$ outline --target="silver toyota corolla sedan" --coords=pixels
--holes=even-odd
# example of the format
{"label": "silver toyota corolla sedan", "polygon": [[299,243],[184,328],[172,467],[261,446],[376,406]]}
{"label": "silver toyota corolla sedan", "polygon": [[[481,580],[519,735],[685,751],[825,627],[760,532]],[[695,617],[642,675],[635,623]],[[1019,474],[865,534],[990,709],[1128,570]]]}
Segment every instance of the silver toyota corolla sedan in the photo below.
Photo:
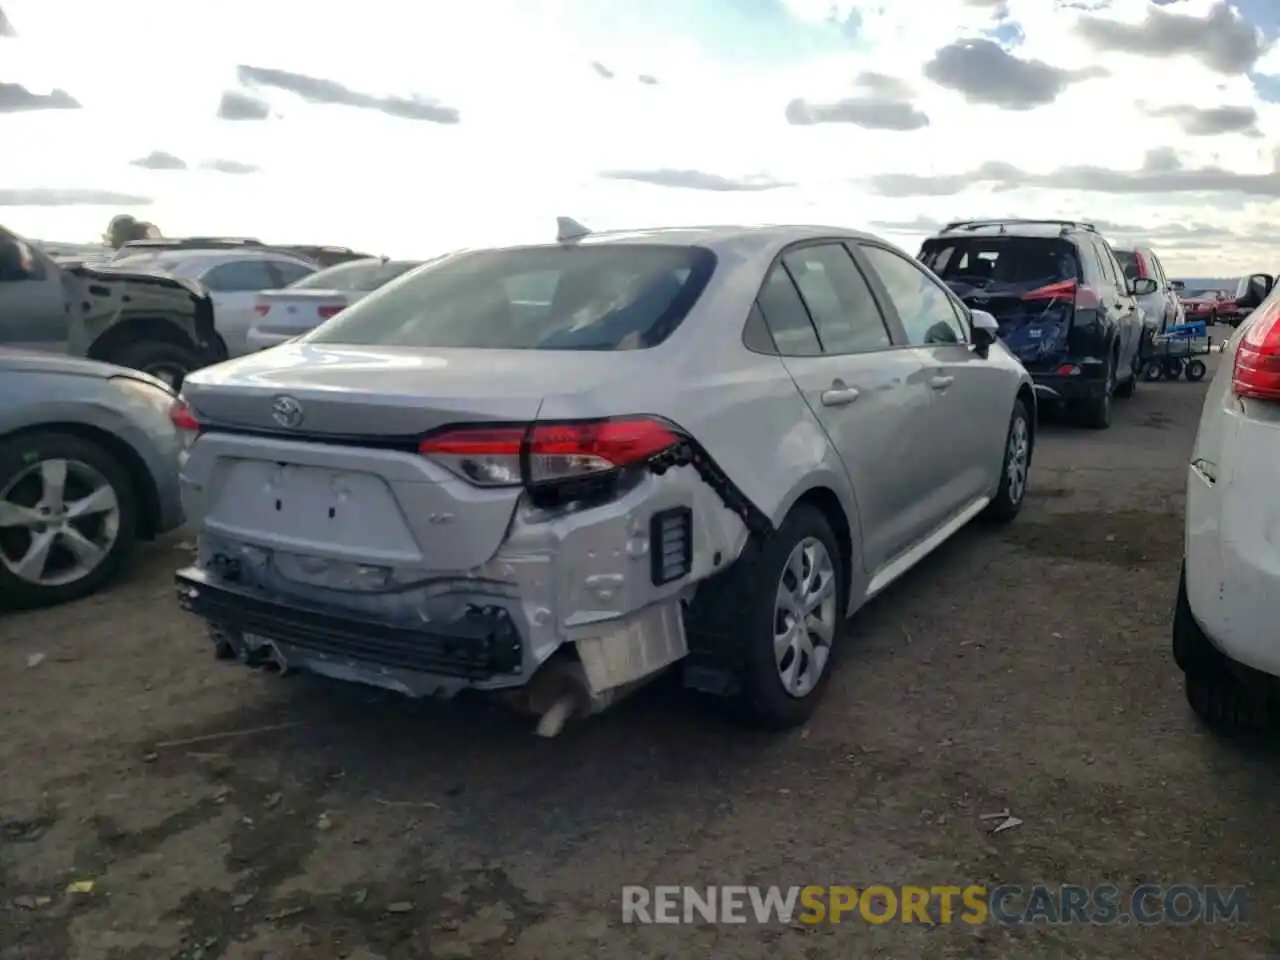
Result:
{"label": "silver toyota corolla sedan", "polygon": [[592,233],[566,218],[555,243],[464,252],[396,279],[295,343],[198,372],[186,381],[179,419],[188,436],[182,483],[187,514],[201,529],[197,563],[176,576],[181,603],[209,621],[218,653],[285,670],[299,668],[416,695],[451,695],[465,688],[504,692],[541,717],[540,732],[553,735],[568,717],[592,712],[677,661],[688,686],[723,697],[757,722],[784,727],[807,719],[831,674],[842,621],[972,519],[1011,520],[1024,500],[1036,424],[1033,386],[1021,365],[996,339],[993,317],[969,310],[915,258],[871,235],[825,227],[727,227]]}
{"label": "silver toyota corolla sedan", "polygon": [[145,373],[55,354],[0,350],[0,508],[0,608],[65,602],[93,592],[119,571],[136,541],[151,539],[180,525],[182,517],[178,483],[179,434],[169,416],[176,398],[168,386]]}

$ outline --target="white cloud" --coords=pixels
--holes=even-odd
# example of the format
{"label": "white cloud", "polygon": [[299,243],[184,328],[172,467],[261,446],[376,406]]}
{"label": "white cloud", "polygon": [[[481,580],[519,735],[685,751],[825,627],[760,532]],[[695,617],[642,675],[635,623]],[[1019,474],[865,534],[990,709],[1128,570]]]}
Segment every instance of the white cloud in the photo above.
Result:
{"label": "white cloud", "polygon": [[[1007,0],[1024,38],[1016,54],[1067,70],[1104,69],[1108,76],[1070,83],[1054,103],[1030,111],[975,105],[924,78],[938,49],[995,27],[995,7],[958,0],[891,4],[869,0],[785,0],[797,29],[794,50],[774,26],[734,43],[744,15],[717,14],[711,0],[606,6],[578,0],[489,0],[485,3],[422,4],[385,0],[325,8],[295,0],[128,0],[77,4],[74,17],[48,0],[2,0],[20,38],[3,40],[0,79],[41,91],[62,87],[82,102],[84,110],[0,114],[0,157],[0,180],[7,188],[100,191],[152,197],[145,214],[167,232],[224,232],[359,246],[408,255],[494,238],[548,235],[559,213],[602,227],[691,222],[785,220],[859,225],[978,214],[1071,215],[1152,227],[1191,222],[1240,233],[1230,246],[1215,237],[1168,252],[1176,270],[1256,269],[1264,250],[1252,239],[1280,205],[1262,198],[999,190],[982,184],[955,196],[890,198],[871,194],[862,179],[885,172],[949,177],[994,161],[1042,175],[1068,165],[1137,170],[1152,147],[1174,146],[1182,163],[1257,174],[1271,170],[1273,141],[1234,136],[1188,137],[1174,120],[1150,115],[1163,106],[1254,106],[1266,135],[1280,129],[1280,105],[1260,103],[1247,78],[1217,75],[1195,59],[1158,60],[1094,51],[1073,29],[1082,12],[1043,0]],[[280,90],[249,91],[269,102],[272,120],[231,122],[215,116],[224,92],[237,89],[238,63],[330,80],[371,97],[427,97],[460,112],[457,125],[398,119],[371,109],[308,104]],[[783,110],[795,98],[830,104],[859,94],[855,80],[868,71],[905,80],[930,125],[912,132],[869,130],[848,123],[788,124]],[[14,229],[70,241],[98,235],[113,207],[7,207],[0,214]],[[695,171],[726,180],[765,178],[796,185],[763,192],[685,189],[600,178],[600,171]],[[155,150],[181,157],[191,169],[153,172],[129,164]],[[1105,15],[1137,23],[1150,7],[1147,0],[1113,0]],[[260,170],[233,177],[206,169],[211,158]],[[1207,13],[1208,0],[1184,0],[1185,12]],[[1274,50],[1258,70],[1280,73]],[[598,75],[591,61],[606,65],[613,79]]]}

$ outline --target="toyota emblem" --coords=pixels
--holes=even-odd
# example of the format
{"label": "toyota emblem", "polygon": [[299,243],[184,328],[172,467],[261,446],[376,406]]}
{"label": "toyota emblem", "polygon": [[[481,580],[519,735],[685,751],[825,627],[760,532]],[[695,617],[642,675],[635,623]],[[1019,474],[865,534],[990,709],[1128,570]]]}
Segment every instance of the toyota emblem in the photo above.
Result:
{"label": "toyota emblem", "polygon": [[304,417],[304,412],[300,403],[294,398],[287,396],[279,396],[274,401],[272,407],[272,415],[276,422],[285,428],[294,428],[300,425]]}

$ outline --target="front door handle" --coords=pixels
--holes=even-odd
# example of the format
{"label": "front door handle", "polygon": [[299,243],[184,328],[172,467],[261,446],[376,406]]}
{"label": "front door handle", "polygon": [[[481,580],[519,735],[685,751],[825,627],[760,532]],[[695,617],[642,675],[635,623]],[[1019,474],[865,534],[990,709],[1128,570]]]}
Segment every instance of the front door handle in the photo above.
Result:
{"label": "front door handle", "polygon": [[835,407],[847,405],[857,400],[860,394],[856,388],[845,386],[837,382],[831,388],[824,391],[821,396],[821,401],[824,406]]}
{"label": "front door handle", "polygon": [[935,376],[929,381],[929,385],[935,390],[942,391],[946,389],[952,385],[954,381],[954,376]]}

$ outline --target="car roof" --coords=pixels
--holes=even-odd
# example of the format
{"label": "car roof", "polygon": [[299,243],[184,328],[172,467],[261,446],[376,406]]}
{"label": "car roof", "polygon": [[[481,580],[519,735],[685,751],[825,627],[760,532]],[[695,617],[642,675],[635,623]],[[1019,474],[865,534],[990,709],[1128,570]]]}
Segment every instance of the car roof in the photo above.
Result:
{"label": "car roof", "polygon": [[970,221],[957,221],[948,224],[929,239],[954,238],[964,236],[986,237],[1001,236],[1036,238],[1053,238],[1084,234],[1101,237],[1095,226],[1084,221],[1017,219],[982,219]]}
{"label": "car roof", "polygon": [[232,249],[167,249],[158,247],[139,249],[128,254],[129,258],[146,256],[156,260],[168,261],[178,265],[206,262],[211,266],[229,262],[249,260],[283,260],[310,268],[317,268],[316,264],[308,259],[272,249],[265,250],[248,248]]}
{"label": "car roof", "polygon": [[[712,250],[732,246],[746,254],[803,240],[833,238],[878,241],[874,235],[845,227],[810,225],[747,224],[743,225],[728,225],[661,227],[591,232],[563,244],[583,247],[621,244],[707,247]],[[543,244],[517,244],[516,247],[557,246],[553,241]]]}

